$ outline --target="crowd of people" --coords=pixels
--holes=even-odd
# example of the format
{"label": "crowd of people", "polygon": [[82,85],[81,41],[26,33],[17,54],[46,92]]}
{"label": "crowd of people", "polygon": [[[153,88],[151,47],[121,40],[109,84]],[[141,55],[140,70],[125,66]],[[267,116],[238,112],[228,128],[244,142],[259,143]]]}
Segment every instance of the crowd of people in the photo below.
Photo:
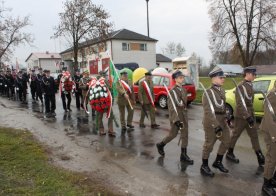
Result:
{"label": "crowd of people", "polygon": [[[253,106],[254,94],[252,83],[256,76],[256,68],[252,66],[244,68],[244,80],[236,86],[235,96],[236,102],[234,128],[231,134],[229,127],[230,120],[226,113],[225,94],[223,87],[225,77],[224,73],[219,67],[215,67],[209,74],[211,81],[211,87],[207,89],[202,85],[204,92],[202,100],[203,108],[204,112],[203,117],[203,127],[205,134],[205,140],[202,151],[202,164],[200,170],[201,174],[205,176],[214,177],[215,173],[210,168],[208,163],[209,157],[213,150],[215,144],[219,139],[220,143],[217,153],[217,156],[212,166],[221,172],[228,173],[229,171],[222,163],[224,155],[226,155],[226,159],[234,163],[239,163],[239,159],[235,156],[234,151],[235,146],[242,132],[246,129],[250,138],[259,166],[264,166],[264,182],[262,188],[263,192],[268,195],[276,195],[276,175],[275,171],[276,161],[276,150],[275,113],[273,114],[271,110],[276,111],[276,86],[267,95],[264,108],[264,116],[260,128],[265,134],[265,141],[267,145],[267,151],[266,158],[263,154],[260,146]],[[132,83],[128,78],[128,73],[124,71],[120,72],[120,78],[114,85],[103,71],[98,77],[91,77],[88,70],[81,72],[75,69],[75,73],[72,77],[69,71],[63,70],[56,80],[50,75],[50,71],[39,68],[37,73],[32,69],[29,74],[24,69],[15,74],[14,70],[7,69],[6,71],[0,70],[0,92],[1,96],[6,96],[10,99],[21,101],[23,105],[27,103],[27,90],[29,85],[32,99],[35,102],[41,102],[45,107],[45,118],[52,118],[56,116],[56,92],[58,89],[62,102],[64,112],[71,112],[71,105],[72,95],[75,96],[77,110],[85,110],[87,114],[89,104],[92,110],[92,116],[97,116],[97,123],[100,137],[106,135],[103,120],[104,113],[107,113],[108,123],[108,135],[111,137],[117,137],[113,127],[114,116],[112,109],[116,97],[120,118],[121,134],[134,130],[133,122],[134,108],[136,101]],[[194,162],[187,154],[188,140],[188,128],[187,93],[185,89],[182,85],[185,77],[181,71],[178,70],[172,73],[172,77],[175,81],[175,85],[171,90],[167,89],[168,97],[168,111],[171,130],[168,136],[156,144],[157,150],[161,156],[165,156],[165,146],[180,133],[181,151],[179,160],[193,166]],[[160,125],[156,123],[155,116],[156,110],[151,72],[147,72],[143,81],[139,83],[138,100],[141,108],[141,112],[139,126],[142,129],[146,127],[144,123],[145,117],[149,117],[151,124],[151,129],[158,129]],[[124,118],[127,110],[127,120]],[[116,96],[114,93],[116,88]]]}

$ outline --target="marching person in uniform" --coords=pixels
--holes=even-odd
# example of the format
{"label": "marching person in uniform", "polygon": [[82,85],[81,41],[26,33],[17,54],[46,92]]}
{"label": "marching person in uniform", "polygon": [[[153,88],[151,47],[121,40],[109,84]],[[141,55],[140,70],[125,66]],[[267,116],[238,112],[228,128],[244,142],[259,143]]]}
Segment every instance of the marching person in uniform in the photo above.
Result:
{"label": "marching person in uniform", "polygon": [[[70,75],[69,71],[66,71],[63,75],[60,80],[60,87],[59,85],[61,95],[62,103],[63,104],[63,108],[65,112],[72,111],[70,106],[72,97],[71,98],[71,94],[75,86],[74,82],[72,81],[71,74]],[[67,98],[67,103],[66,101]]]}
{"label": "marching person in uniform", "polygon": [[38,98],[40,100],[43,105],[42,87],[43,72],[42,68],[38,68],[38,74],[36,76],[36,101],[38,101]]}
{"label": "marching person in uniform", "polygon": [[[116,134],[113,128],[114,115],[113,110],[111,110],[110,117],[108,119],[108,135],[111,137],[116,137]],[[99,135],[102,136],[106,135],[106,133],[104,127],[103,120],[104,112],[97,112],[98,116],[98,121]],[[98,79],[103,78],[104,78],[104,80],[105,84],[111,93],[112,99],[112,103],[114,102],[114,98],[112,93],[112,89],[110,87],[109,83],[106,78],[106,73],[100,70]],[[105,109],[105,113],[106,111],[108,109]],[[109,106],[112,107],[112,106],[113,105]]]}
{"label": "marching person in uniform", "polygon": [[30,79],[30,84],[31,94],[33,101],[36,101],[36,81],[37,79],[34,68],[32,71],[31,69],[31,72],[28,78]]}
{"label": "marching person in uniform", "polygon": [[45,110],[46,116],[47,118],[56,116],[55,110],[56,108],[55,90],[55,82],[53,77],[51,76],[50,75],[50,70],[45,70],[45,75],[42,79],[42,91],[44,95],[45,105]]}
{"label": "marching person in uniform", "polygon": [[75,85],[75,90],[76,106],[79,111],[80,109],[81,105],[83,108],[82,102],[83,104],[83,99],[82,92],[79,86],[80,81],[82,77],[80,73],[80,70],[78,69],[76,70],[75,71],[75,76],[74,74],[73,80],[76,86]]}
{"label": "marching person in uniform", "polygon": [[[260,147],[255,119],[253,106],[254,96],[253,84],[252,83],[256,77],[256,68],[253,66],[251,66],[244,68],[244,79],[238,86],[239,90],[240,91],[236,90],[235,95],[236,103],[235,116],[235,120],[234,125],[235,127],[231,137],[230,144],[226,157],[229,160],[235,163],[239,163],[239,159],[234,155],[234,148],[236,143],[244,129],[246,129],[249,136],[251,140],[252,146],[257,156],[257,159],[260,166],[264,165],[265,159]],[[239,92],[240,92],[242,96],[241,98]],[[245,103],[244,106],[242,99]]]}
{"label": "marching person in uniform", "polygon": [[[87,108],[88,102],[89,101],[88,96],[89,83],[91,80],[90,75],[89,77],[89,72],[90,71],[86,70],[82,73],[83,77],[80,79],[79,86],[80,90],[81,88],[82,93],[82,97],[83,97],[81,105],[82,105],[83,109],[85,108],[83,107]],[[92,116],[93,116],[97,115],[95,114],[95,110],[92,110]]]}
{"label": "marching person in uniform", "polygon": [[19,100],[24,104],[27,104],[27,83],[28,77],[25,76],[24,78],[23,74],[25,74],[21,71],[19,71],[17,75],[17,77],[15,81],[16,90],[17,90],[19,96]]}
{"label": "marching person in uniform", "polygon": [[155,117],[155,112],[156,110],[154,102],[154,94],[153,87],[152,76],[151,72],[147,72],[146,74],[145,72],[145,80],[141,82],[140,81],[138,94],[140,105],[141,103],[141,110],[140,125],[138,125],[142,128],[145,128],[144,120],[146,115],[145,112],[148,110],[150,114],[151,126],[151,128],[155,129],[159,128],[160,125],[156,124]]}
{"label": "marching person in uniform", "polygon": [[267,148],[267,151],[265,159],[264,172],[264,182],[262,187],[262,191],[268,195],[271,196],[276,196],[276,191],[272,188],[276,188],[276,128],[275,130],[276,124],[276,120],[275,116],[276,108],[276,84],[274,84],[274,88],[268,93],[267,98],[272,107],[271,107],[273,112],[270,111],[269,107],[267,102],[265,100],[264,112],[264,116],[261,123],[260,128],[260,130],[264,131],[264,137]]}
{"label": "marching person in uniform", "polygon": [[7,91],[7,95],[9,100],[14,97],[14,79],[12,75],[11,74],[11,69],[7,69],[6,79]]}
{"label": "marching person in uniform", "polygon": [[0,69],[0,95],[2,95],[3,97],[5,90],[5,78],[4,73],[2,69]]}
{"label": "marching person in uniform", "polygon": [[[134,129],[134,127],[132,124],[133,117],[134,111],[131,107],[129,103],[129,100],[132,105],[132,107],[135,103],[135,98],[132,83],[131,85],[131,81],[128,80],[128,73],[124,71],[125,72],[121,72],[121,80],[117,82],[116,87],[118,92],[118,96],[117,101],[120,114],[121,128],[123,133],[127,130],[127,126],[130,129]],[[125,110],[126,108],[128,113],[127,118],[127,123],[126,125],[125,118]]]}
{"label": "marching person in uniform", "polygon": [[213,150],[214,145],[217,140],[221,142],[219,146],[216,159],[212,166],[218,169],[224,173],[229,173],[228,169],[226,169],[222,163],[223,157],[229,146],[230,136],[230,132],[228,127],[225,103],[225,92],[222,86],[225,80],[225,75],[221,68],[215,67],[209,74],[212,81],[212,86],[206,90],[202,98],[202,102],[204,111],[203,122],[203,126],[205,133],[205,141],[203,146],[202,165],[200,170],[202,175],[213,177],[215,173],[209,168],[208,161],[210,154]]}
{"label": "marching person in uniform", "polygon": [[192,165],[194,163],[193,162],[187,154],[188,138],[188,126],[187,103],[187,93],[186,89],[182,87],[184,80],[184,75],[181,71],[177,70],[172,75],[173,81],[174,79],[176,83],[173,88],[169,91],[170,95],[168,95],[168,105],[169,117],[171,126],[171,130],[168,136],[164,138],[162,142],[156,144],[158,151],[162,157],[163,155],[164,157],[165,153],[164,150],[164,146],[177,136],[177,135],[180,129],[181,135],[181,151],[180,160]]}

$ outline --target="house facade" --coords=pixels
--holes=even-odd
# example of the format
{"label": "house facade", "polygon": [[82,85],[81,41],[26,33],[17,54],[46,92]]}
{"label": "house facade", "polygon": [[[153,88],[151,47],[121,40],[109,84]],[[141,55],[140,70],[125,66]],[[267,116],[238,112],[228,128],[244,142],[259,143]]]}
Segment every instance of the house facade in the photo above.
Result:
{"label": "house facade", "polygon": [[[109,34],[105,40],[101,41],[98,38],[81,43],[80,42],[78,61],[78,67],[82,69],[89,69],[91,74],[98,74],[98,72],[104,70],[109,66],[109,61],[111,57],[114,64],[137,63],[141,67],[148,69],[156,67],[156,46],[157,40],[135,32],[125,29],[121,30],[115,31]],[[60,53],[63,61],[66,62],[73,61],[73,48],[70,48]]]}
{"label": "house facade", "polygon": [[156,64],[158,67],[165,68],[165,69],[172,70],[173,68],[172,59],[171,59],[168,57],[162,54],[156,54]]}
{"label": "house facade", "polygon": [[34,69],[41,68],[50,70],[52,73],[56,73],[59,72],[60,69],[61,57],[59,53],[54,53],[47,52],[43,53],[31,53],[25,61],[27,64],[27,68],[30,69]]}

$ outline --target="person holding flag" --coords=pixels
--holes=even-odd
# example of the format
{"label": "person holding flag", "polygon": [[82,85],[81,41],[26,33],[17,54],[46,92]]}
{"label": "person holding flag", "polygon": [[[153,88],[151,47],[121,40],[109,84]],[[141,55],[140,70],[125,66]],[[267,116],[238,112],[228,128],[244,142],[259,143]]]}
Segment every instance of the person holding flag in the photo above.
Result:
{"label": "person holding flag", "polygon": [[[134,111],[130,106],[130,105],[128,102],[129,99],[132,105],[135,104],[135,98],[132,83],[131,85],[131,81],[128,80],[128,73],[125,71],[124,71],[120,73],[121,77],[120,82],[119,79],[116,85],[116,88],[118,92],[118,96],[117,101],[120,114],[120,120],[121,124],[122,134],[124,134],[127,129],[127,127],[130,129],[134,129],[134,127],[132,124],[133,117]],[[127,118],[127,123],[126,125],[125,118],[125,108],[126,108],[128,113]]]}
{"label": "person holding flag", "polygon": [[146,115],[146,111],[149,110],[151,123],[151,128],[155,129],[159,129],[157,128],[161,125],[156,124],[155,118],[155,114],[156,108],[154,102],[154,96],[153,87],[152,76],[151,72],[147,72],[146,74],[145,72],[145,80],[140,83],[139,85],[139,89],[138,93],[139,101],[141,105],[142,109],[141,107],[140,127],[143,128],[145,128],[144,120]]}

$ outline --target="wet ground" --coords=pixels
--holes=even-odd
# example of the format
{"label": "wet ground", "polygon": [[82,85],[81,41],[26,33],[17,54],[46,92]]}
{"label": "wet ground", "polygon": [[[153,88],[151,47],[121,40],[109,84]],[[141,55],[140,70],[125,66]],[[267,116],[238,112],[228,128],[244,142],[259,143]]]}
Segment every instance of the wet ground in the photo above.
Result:
{"label": "wet ground", "polygon": [[[97,135],[96,124],[96,120],[91,115],[89,116],[83,111],[77,111],[75,107],[75,99],[72,100],[72,112],[66,114],[62,108],[61,100],[57,97],[57,115],[55,119],[48,119],[44,118],[43,107],[40,103],[33,103],[30,99],[27,105],[25,105],[0,97],[0,125],[30,130],[40,141],[49,147],[52,153],[51,160],[54,164],[76,171],[85,172],[93,177],[99,178],[105,185],[114,187],[124,195],[230,195],[261,195],[262,175],[262,168],[258,168],[257,160],[255,154],[251,148],[251,143],[245,131],[238,142],[234,153],[240,158],[240,164],[234,164],[224,160],[225,165],[230,171],[229,175],[221,173],[217,170],[213,169],[216,174],[214,178],[205,177],[201,176],[200,171],[202,147],[204,140],[204,134],[201,123],[202,119],[202,107],[193,105],[189,106],[189,142],[188,153],[195,162],[194,166],[188,166],[179,162],[180,148],[178,145],[178,137],[165,147],[166,154],[165,158],[160,157],[154,145],[169,133],[169,125],[168,114],[166,110],[158,110],[156,119],[161,128],[156,130],[151,130],[149,121],[145,119],[146,128],[140,129],[138,124],[141,112],[136,106],[134,120],[135,131],[121,135],[120,129],[114,125],[117,135],[116,139],[108,136],[101,137]],[[218,144],[216,145],[209,161],[211,165],[215,158]],[[117,120],[119,123],[119,118],[117,105],[115,103],[114,111]],[[262,134],[260,131],[260,140],[263,151],[265,151]]]}

